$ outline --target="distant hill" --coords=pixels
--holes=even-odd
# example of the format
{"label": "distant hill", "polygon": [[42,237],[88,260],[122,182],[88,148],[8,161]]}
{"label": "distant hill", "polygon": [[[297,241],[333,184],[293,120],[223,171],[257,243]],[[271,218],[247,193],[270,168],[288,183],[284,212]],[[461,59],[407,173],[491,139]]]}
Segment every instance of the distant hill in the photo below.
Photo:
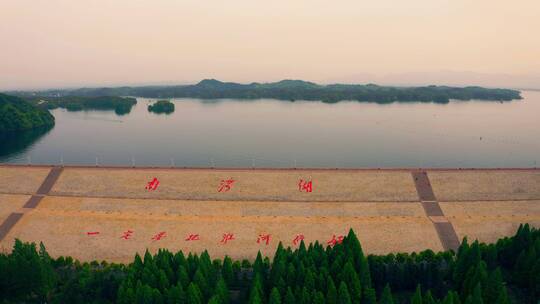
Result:
{"label": "distant hill", "polygon": [[320,100],[331,103],[347,100],[366,102],[386,103],[397,102],[424,102],[447,103],[450,99],[463,100],[473,100],[507,101],[521,98],[519,91],[507,89],[491,89],[473,86],[467,87],[432,86],[410,87],[402,87],[380,86],[372,84],[363,85],[355,84],[343,84],[321,85],[300,80],[284,80],[272,83],[258,83],[242,84],[230,82],[224,82],[214,79],[205,79],[194,85],[162,86],[121,87],[113,88],[84,88],[72,90],[53,90],[33,92],[15,92],[22,96],[77,96],[94,97],[106,95],[113,96],[133,96],[153,98],[193,98],[214,99],[221,98],[252,99],[267,98],[292,101],[299,100]]}
{"label": "distant hill", "polygon": [[0,134],[4,134],[16,131],[29,130],[33,129],[50,127],[54,126],[55,120],[53,116],[47,110],[41,109],[18,97],[0,93]]}

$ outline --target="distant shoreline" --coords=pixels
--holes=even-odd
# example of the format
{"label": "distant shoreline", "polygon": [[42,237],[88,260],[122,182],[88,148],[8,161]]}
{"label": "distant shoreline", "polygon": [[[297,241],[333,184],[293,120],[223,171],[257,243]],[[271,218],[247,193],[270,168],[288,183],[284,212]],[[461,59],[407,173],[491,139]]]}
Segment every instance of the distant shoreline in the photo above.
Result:
{"label": "distant shoreline", "polygon": [[464,87],[436,86],[407,87],[383,86],[372,84],[338,84],[324,85],[298,80],[284,80],[272,83],[256,83],[242,84],[230,82],[223,82],[213,79],[205,79],[194,85],[155,86],[97,88],[84,88],[69,90],[15,91],[10,93],[26,98],[48,97],[53,98],[102,97],[135,96],[145,98],[190,98],[213,99],[243,99],[247,100],[268,98],[293,102],[297,100],[318,101],[333,103],[344,101],[373,102],[383,104],[397,102],[405,102],[448,103],[451,99],[466,101],[470,100],[507,101],[522,99],[520,91],[508,89],[486,88],[474,86]]}

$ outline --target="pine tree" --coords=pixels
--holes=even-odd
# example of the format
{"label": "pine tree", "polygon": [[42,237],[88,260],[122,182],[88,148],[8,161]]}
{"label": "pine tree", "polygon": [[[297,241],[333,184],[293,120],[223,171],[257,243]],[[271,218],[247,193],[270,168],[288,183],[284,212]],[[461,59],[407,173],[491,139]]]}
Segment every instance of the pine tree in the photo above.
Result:
{"label": "pine tree", "polygon": [[364,288],[363,295],[363,299],[362,304],[375,304],[377,303],[376,298],[376,293],[374,289],[372,288]]}
{"label": "pine tree", "polygon": [[504,287],[503,283],[502,274],[499,267],[495,269],[495,270],[491,272],[486,281],[485,286],[483,289],[483,298],[486,303],[494,303],[498,298],[502,288]]}
{"label": "pine tree", "polygon": [[421,289],[421,286],[419,285],[418,284],[415,292],[411,300],[411,304],[423,304]]}
{"label": "pine tree", "polygon": [[137,288],[136,293],[136,303],[141,304],[149,304],[153,303],[153,289],[148,285],[144,284],[140,287],[142,288]]}
{"label": "pine tree", "polygon": [[182,285],[185,291],[187,289],[190,282],[190,280],[188,272],[185,266],[181,265],[180,265],[177,272],[178,283]]}
{"label": "pine tree", "polygon": [[509,300],[507,292],[506,287],[503,286],[500,291],[499,295],[497,299],[494,303],[497,304],[510,304],[510,300]]}
{"label": "pine tree", "polygon": [[[360,283],[365,292],[366,288],[371,288],[371,277],[369,267],[367,260],[363,255],[359,259],[360,266],[359,271],[359,277]],[[363,296],[363,300],[366,300],[365,296],[364,298]]]}
{"label": "pine tree", "polygon": [[340,286],[338,292],[338,303],[341,304],[351,304],[351,300],[347,285],[343,280],[340,284]]}
{"label": "pine tree", "polygon": [[215,295],[213,296],[209,299],[208,304],[222,304],[222,303],[219,296]]}
{"label": "pine tree", "polygon": [[[274,258],[274,263],[272,266],[270,276],[270,281],[273,286],[277,285],[280,279],[284,279],[286,276],[287,266],[284,258],[278,259]],[[283,256],[283,253],[280,255]]]}
{"label": "pine tree", "polygon": [[132,288],[131,280],[127,279],[120,284],[117,295],[117,303],[122,304],[130,304],[134,302],[135,302],[135,294]]}
{"label": "pine tree", "polygon": [[305,287],[303,287],[300,294],[300,299],[299,303],[302,304],[311,304],[311,301],[310,294],[307,288]]}
{"label": "pine tree", "polygon": [[39,295],[42,299],[49,302],[52,295],[52,292],[57,282],[57,276],[55,271],[51,264],[51,259],[45,248],[44,244],[40,241],[39,259],[40,257],[40,272],[39,272],[41,279],[39,291]]}
{"label": "pine tree", "polygon": [[133,269],[135,273],[141,273],[144,267],[143,261],[138,253],[136,253],[133,264],[132,265],[132,269]]}
{"label": "pine tree", "polygon": [[288,286],[294,286],[296,281],[296,270],[293,264],[291,263],[290,262],[287,266],[286,282]]}
{"label": "pine tree", "polygon": [[394,302],[390,287],[388,284],[386,284],[381,295],[380,302],[378,303],[383,304],[394,304]]}
{"label": "pine tree", "polygon": [[349,288],[349,292],[351,296],[351,300],[353,304],[360,304],[362,296],[362,289],[360,281],[357,274],[354,269],[352,259],[346,263],[341,274],[341,279],[348,283]]}
{"label": "pine tree", "polygon": [[531,247],[522,251],[521,252],[518,257],[514,269],[514,279],[517,284],[522,287],[527,287],[531,276],[531,271],[533,268],[536,261],[536,250],[532,245]]}
{"label": "pine tree", "polygon": [[338,294],[334,283],[331,277],[329,275],[328,278],[328,289],[326,297],[326,300],[327,304],[337,304],[338,302]]}
{"label": "pine tree", "polygon": [[479,304],[483,304],[482,294],[481,283],[477,284],[473,292],[472,298],[473,302],[471,303]]}
{"label": "pine tree", "polygon": [[198,268],[194,276],[193,281],[199,288],[203,296],[201,300],[205,301],[204,300],[209,298],[212,292],[209,285],[207,280],[203,273],[202,268]]}
{"label": "pine tree", "polygon": [[136,295],[136,294],[133,288],[132,287],[128,287],[130,288],[127,288],[124,298],[125,303],[133,303],[135,301]]}
{"label": "pine tree", "polygon": [[[465,280],[469,277],[468,273],[472,267],[479,264],[481,260],[481,255],[479,245],[476,240],[470,247],[467,242],[467,238],[464,238],[463,242],[459,249],[453,275],[454,282],[459,286],[463,286]],[[472,284],[472,289],[476,283]]]}
{"label": "pine tree", "polygon": [[304,276],[304,280],[303,284],[310,292],[315,289],[315,277],[314,273],[312,269],[308,269],[305,278]]}
{"label": "pine tree", "polygon": [[291,288],[292,287],[287,287],[287,290],[286,295],[284,300],[284,304],[296,304],[296,300]]}
{"label": "pine tree", "polygon": [[254,273],[263,273],[263,261],[262,256],[260,251],[258,251],[257,256],[254,263],[253,264],[252,268]]}
{"label": "pine tree", "polygon": [[261,301],[263,300],[261,299],[265,297],[264,292],[262,281],[260,273],[256,273],[251,287],[250,294],[249,298],[251,303],[252,302],[256,300],[255,299],[257,296],[260,302]]}
{"label": "pine tree", "polygon": [[186,303],[189,304],[202,304],[202,295],[200,290],[198,286],[192,282],[193,283],[190,283],[187,289],[187,294]]}
{"label": "pine tree", "polygon": [[424,294],[423,303],[424,304],[436,304],[436,302],[432,295],[431,290],[429,290]]}
{"label": "pine tree", "polygon": [[158,287],[160,291],[165,291],[169,286],[169,281],[166,274],[164,270],[160,270],[159,272],[158,279]]}
{"label": "pine tree", "polygon": [[[534,298],[540,299],[540,258],[538,258],[535,264],[532,269],[531,273],[530,286],[530,291],[532,295],[533,299]],[[537,243],[537,252],[540,252],[540,239],[538,239],[536,243]]]}
{"label": "pine tree", "polygon": [[215,295],[213,295],[219,297],[220,303],[224,304],[228,304],[230,301],[230,297],[229,290],[223,277],[221,277],[216,284]]}
{"label": "pine tree", "polygon": [[453,294],[452,292],[448,292],[448,293],[443,300],[442,304],[454,304]]}
{"label": "pine tree", "polygon": [[312,298],[313,298],[313,304],[325,304],[325,299],[324,295],[321,291],[317,291]]}
{"label": "pine tree", "polygon": [[157,304],[163,304],[163,297],[161,293],[157,288],[153,288],[152,291],[152,302],[150,303]]}
{"label": "pine tree", "polygon": [[252,304],[262,304],[261,296],[258,289],[253,289],[250,295],[249,302],[247,303]]}
{"label": "pine tree", "polygon": [[226,256],[225,256],[223,260],[223,265],[221,271],[223,277],[228,286],[232,286],[235,282],[234,278],[234,274],[232,265],[232,261],[230,257]]}
{"label": "pine tree", "polygon": [[144,255],[144,265],[146,265],[152,262],[153,261],[153,257],[148,250],[147,248]]}
{"label": "pine tree", "polygon": [[268,303],[269,304],[281,304],[281,296],[277,288],[275,286],[270,293],[270,297]]}
{"label": "pine tree", "polygon": [[173,286],[167,290],[166,294],[165,292],[166,302],[169,304],[180,303],[184,303],[186,299],[185,298],[185,293],[181,284],[179,283],[175,286]]}
{"label": "pine tree", "polygon": [[487,274],[486,265],[484,261],[479,261],[476,265],[470,268],[468,272],[462,285],[462,295],[467,296],[472,293],[478,284],[484,284],[487,280]]}

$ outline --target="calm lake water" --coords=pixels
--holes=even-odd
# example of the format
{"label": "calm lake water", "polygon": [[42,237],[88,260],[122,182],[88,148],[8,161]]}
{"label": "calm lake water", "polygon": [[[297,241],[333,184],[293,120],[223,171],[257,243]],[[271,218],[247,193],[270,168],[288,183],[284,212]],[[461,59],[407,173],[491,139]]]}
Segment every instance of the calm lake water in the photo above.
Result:
{"label": "calm lake water", "polygon": [[330,104],[319,102],[291,102],[272,100],[243,101],[237,100],[221,100],[175,99],[176,111],[170,115],[160,115],[147,112],[147,105],[156,100],[140,98],[130,114],[119,116],[112,111],[69,112],[61,108],[51,111],[56,118],[56,126],[48,132],[28,132],[11,139],[2,139],[0,146],[0,162],[44,164],[76,164],[95,165],[97,157],[99,165],[121,165],[174,166],[222,167],[292,167],[322,167],[532,167],[540,165],[540,92],[523,91],[523,100],[502,103],[477,101],[467,102],[452,101],[448,104],[398,103],[383,105],[369,103],[345,102]]}

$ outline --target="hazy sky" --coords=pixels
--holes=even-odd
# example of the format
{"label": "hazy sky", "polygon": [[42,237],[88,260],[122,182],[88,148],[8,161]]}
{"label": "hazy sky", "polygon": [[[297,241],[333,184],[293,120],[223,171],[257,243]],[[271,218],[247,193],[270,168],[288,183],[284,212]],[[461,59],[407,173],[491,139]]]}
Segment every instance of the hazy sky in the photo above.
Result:
{"label": "hazy sky", "polygon": [[145,1],[129,0],[0,0],[0,89],[92,86],[132,84],[191,83],[206,78],[243,82],[256,81],[270,81],[291,78],[323,82],[365,82],[407,84],[447,83],[540,88],[540,0],[501,1],[497,0],[335,0],[274,0],[268,1],[246,0],[149,0]]}

